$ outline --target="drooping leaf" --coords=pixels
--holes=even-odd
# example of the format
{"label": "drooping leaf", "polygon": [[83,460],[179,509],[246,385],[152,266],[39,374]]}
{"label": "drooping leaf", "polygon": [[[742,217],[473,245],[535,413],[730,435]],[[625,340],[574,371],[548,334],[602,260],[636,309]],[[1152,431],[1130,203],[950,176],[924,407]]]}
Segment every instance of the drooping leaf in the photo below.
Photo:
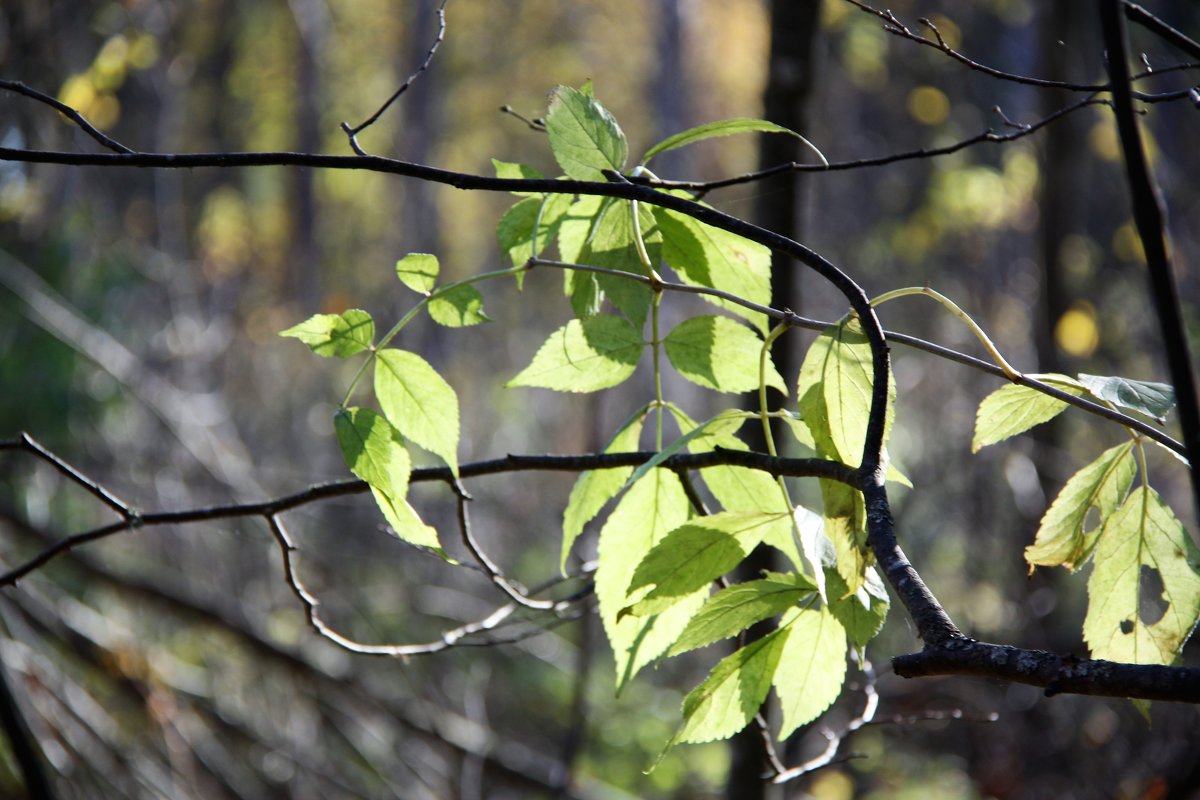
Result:
{"label": "drooping leaf", "polygon": [[783,711],[783,716],[779,738],[784,740],[799,727],[817,718],[838,696],[845,679],[846,661],[846,635],[844,629],[827,607],[794,610],[786,613],[780,627],[788,631],[788,637],[775,670],[773,682]]}
{"label": "drooping leaf", "polygon": [[352,473],[369,484],[375,501],[389,524],[400,538],[419,546],[431,548],[443,554],[435,530],[421,521],[406,500],[411,461],[399,434],[386,418],[368,409],[350,408],[340,410],[335,417],[335,431],[344,459]]}
{"label": "drooping leaf", "polygon": [[[722,290],[736,296],[765,306],[771,303],[771,251],[764,246],[723,230],[707,225],[676,211],[655,207],[654,212],[663,241],[662,258],[673,268],[683,283]],[[746,319],[761,332],[766,332],[770,320],[763,314],[727,300],[704,295],[703,299]]]}
{"label": "drooping leaf", "polygon": [[637,330],[626,320],[612,315],[597,315],[581,320],[573,320],[552,334],[538,351],[530,365],[506,384],[510,387],[521,386],[545,388],[568,392],[590,392],[618,385],[633,374],[645,344]]}
{"label": "drooping leaf", "polygon": [[[578,263],[645,276],[647,272],[636,248],[636,232],[633,225],[632,206],[628,201],[615,201],[602,206],[585,242],[577,256]],[[591,273],[598,287],[608,299],[640,329],[645,322],[653,295],[649,287],[642,283],[611,275]],[[639,225],[644,244],[652,265],[657,264],[661,256],[661,240],[652,211],[643,204],[639,204]]]}
{"label": "drooping leaf", "polygon": [[[504,179],[544,179],[543,173],[535,167],[519,163],[501,161],[493,158],[492,162],[496,177]],[[540,197],[541,193],[535,192],[518,191],[511,194],[520,197]]]}
{"label": "drooping leaf", "polygon": [[705,742],[727,738],[743,729],[759,710],[767,696],[790,634],[788,628],[775,631],[749,644],[721,660],[713,669],[703,683],[687,695],[683,703],[683,724],[667,747],[679,742]]}
{"label": "drooping leaf", "polygon": [[[748,328],[726,317],[700,316],[688,319],[672,330],[664,340],[666,353],[673,366],[686,378],[696,384],[723,392],[742,392],[756,390],[759,386],[759,357],[763,342]],[[767,384],[786,394],[786,385],[772,363],[768,360],[765,378]]]}
{"label": "drooping leaf", "polygon": [[854,646],[861,649],[882,630],[890,604],[888,593],[878,572],[873,567],[866,570],[864,584],[855,592],[849,594],[844,580],[836,570],[825,568],[828,591],[828,610],[841,625]]}
{"label": "drooping leaf", "polygon": [[546,129],[555,159],[566,175],[577,180],[592,181],[605,181],[602,170],[622,171],[628,155],[626,139],[615,119],[592,95],[569,87],[559,86],[553,90],[546,120]]}
{"label": "drooping leaf", "polygon": [[491,321],[483,310],[483,297],[473,285],[461,285],[434,297],[428,302],[428,312],[434,321],[446,327],[465,327]]}
{"label": "drooping leaf", "polygon": [[732,585],[710,597],[689,623],[667,654],[673,656],[734,636],[758,622],[782,613],[813,593],[815,586],[808,578],[797,573],[768,573],[765,578]]}
{"label": "drooping leaf", "polygon": [[861,493],[841,483],[823,479],[819,481],[823,504],[823,531],[832,543],[836,554],[837,571],[845,581],[847,593],[854,593],[864,586],[868,569],[873,561],[873,555],[867,546],[867,533],[865,507]]}
{"label": "drooping leaf", "polygon": [[1176,662],[1200,615],[1200,554],[1184,526],[1155,491],[1144,486],[1135,489],[1116,512],[1107,519],[1095,549],[1093,571],[1088,582],[1089,605],[1082,631],[1094,658],[1130,663],[1171,665]]}
{"label": "drooping leaf", "polygon": [[315,354],[324,357],[348,357],[369,348],[373,342],[375,333],[374,321],[366,311],[351,309],[339,314],[318,314],[299,324],[281,332],[279,336],[296,338],[308,345]]}
{"label": "drooping leaf", "polygon": [[[1073,571],[1078,570],[1091,555],[1105,522],[1118,508],[1130,489],[1136,470],[1136,464],[1132,454],[1133,442],[1127,442],[1107,450],[1097,459],[1077,472],[1065,485],[1042,519],[1034,543],[1024,550],[1031,572],[1035,566],[1064,566]],[[1091,508],[1097,508],[1100,517],[1089,526],[1088,513]]]}
{"label": "drooping leaf", "polygon": [[[497,237],[501,253],[506,254],[514,267],[523,264],[532,256],[541,253],[557,233],[572,202],[571,195],[549,194],[544,197],[536,196],[519,201],[502,216],[497,227]],[[533,243],[533,233],[536,227],[538,232],[536,252]]]}
{"label": "drooping leaf", "polygon": [[1120,377],[1109,377],[1079,374],[1079,381],[1088,391],[1098,398],[1124,408],[1133,410],[1161,421],[1176,403],[1174,388],[1168,384],[1133,380]]}
{"label": "drooping leaf", "polygon": [[429,363],[415,353],[389,348],[378,353],[375,375],[375,394],[385,415],[403,436],[443,459],[456,475],[458,470],[457,451],[460,433],[458,399],[454,390]]}
{"label": "drooping leaf", "polygon": [[828,590],[825,576],[828,568],[837,566],[836,548],[825,532],[825,520],[823,516],[798,504],[792,511],[792,527],[787,536],[766,537],[763,541],[789,556],[797,570],[805,571],[814,583],[823,603],[827,600]]}
{"label": "drooping leaf", "polygon": [[440,269],[439,261],[435,255],[414,253],[405,256],[396,263],[396,272],[399,279],[409,288],[421,294],[429,294],[436,285]]}
{"label": "drooping leaf", "polygon": [[713,431],[718,430],[735,441],[731,434],[745,421],[746,413],[736,410],[727,410],[699,425],[695,425],[680,437],[664,447],[649,460],[637,468],[628,479],[629,484],[639,480],[646,472],[656,467],[686,446],[693,452],[705,452],[714,448],[712,444],[705,445],[705,439],[713,436]]}
{"label": "drooping leaf", "polygon": [[[982,447],[996,443],[1028,430],[1055,417],[1068,406],[1065,402],[1049,396],[1033,388],[1011,383],[988,395],[981,403],[977,412],[972,451],[977,453]],[[1057,388],[1077,396],[1082,395],[1085,389],[1076,381],[1065,375],[1049,374],[1028,376],[1048,382],[1053,382]]]}
{"label": "drooping leaf", "polygon": [[787,513],[766,514],[737,512],[722,512],[697,518],[673,530],[650,550],[636,567],[629,586],[630,595],[644,587],[654,587],[637,604],[631,604],[630,613],[641,616],[658,613],[708,587],[711,582],[732,570],[776,527],[791,525]]}
{"label": "drooping leaf", "polygon": [[660,142],[648,150],[641,161],[643,165],[648,163],[655,155],[707,139],[751,132],[782,133],[796,137],[824,161],[824,157],[817,148],[803,136],[787,128],[765,120],[749,118],[733,118],[703,124],[673,135]]}
{"label": "drooping leaf", "polygon": [[658,468],[634,485],[620,500],[600,532],[598,547],[599,559],[594,581],[600,616],[616,661],[616,686],[618,692],[646,665],[654,660],[671,645],[708,594],[707,586],[661,614],[641,617],[620,614],[621,610],[638,600],[643,592],[630,596],[627,591],[635,569],[649,551],[672,530],[686,522],[689,507],[686,493],[674,472]]}
{"label": "drooping leaf", "polygon": [[[620,467],[606,470],[589,470],[582,473],[573,486],[563,518],[563,540],[560,567],[565,571],[566,560],[575,541],[582,532],[585,525],[597,515],[606,503],[618,494],[632,471],[633,467]],[[647,412],[647,408],[641,408],[618,431],[604,452],[627,452],[636,450]]]}

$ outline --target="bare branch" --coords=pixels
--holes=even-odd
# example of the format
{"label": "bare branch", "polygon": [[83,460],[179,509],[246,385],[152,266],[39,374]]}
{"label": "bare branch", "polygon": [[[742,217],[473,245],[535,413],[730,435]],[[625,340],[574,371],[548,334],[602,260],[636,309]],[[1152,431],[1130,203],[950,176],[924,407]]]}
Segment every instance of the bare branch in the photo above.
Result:
{"label": "bare branch", "polygon": [[56,99],[21,82],[17,81],[0,80],[0,89],[9,91],[23,95],[50,106],[69,118],[85,133],[104,147],[118,153],[131,154],[135,151],[109,137],[94,127],[80,112]]}
{"label": "bare branch", "polygon": [[1135,665],[1080,658],[981,642],[965,637],[959,637],[933,646],[927,645],[922,652],[892,658],[893,669],[900,677],[911,678],[944,675],[974,676],[1044,687],[1048,696],[1059,694],[1080,694],[1200,703],[1200,669],[1152,665]]}
{"label": "bare branch", "polygon": [[437,10],[438,30],[434,41],[421,64],[403,83],[389,99],[373,114],[357,126],[352,127],[346,122],[342,122],[340,127],[348,136],[352,149],[359,155],[366,155],[357,142],[356,135],[376,122],[383,113],[407,90],[430,65],[444,38],[446,28],[445,15],[445,7],[448,0],[443,0]]}
{"label": "bare branch", "polygon": [[1126,18],[1139,24],[1158,35],[1173,45],[1184,51],[1193,58],[1200,58],[1200,43],[1179,31],[1157,17],[1138,4],[1123,0],[1122,4]]}

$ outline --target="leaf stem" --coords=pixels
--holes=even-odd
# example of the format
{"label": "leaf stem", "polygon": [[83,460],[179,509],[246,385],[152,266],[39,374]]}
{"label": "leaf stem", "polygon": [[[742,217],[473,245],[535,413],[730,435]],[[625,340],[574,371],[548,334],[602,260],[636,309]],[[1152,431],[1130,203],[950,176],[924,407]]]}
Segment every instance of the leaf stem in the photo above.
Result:
{"label": "leaf stem", "polygon": [[486,272],[444,285],[427,294],[411,309],[382,337],[378,343],[373,345],[351,381],[338,407],[344,408],[379,351],[385,348],[413,318],[432,300],[442,296],[460,287],[492,279],[519,274],[532,268],[531,261],[511,268]]}
{"label": "leaf stem", "polygon": [[968,326],[988,352],[994,362],[1010,381],[1015,381],[1023,375],[1010,365],[981,327],[952,300],[931,288],[927,287],[907,287],[887,292],[871,300],[871,305],[875,307],[887,301],[910,295],[923,295],[934,299]]}
{"label": "leaf stem", "polygon": [[654,291],[654,297],[652,307],[652,350],[656,413],[656,449],[661,450],[663,446],[663,420],[665,407],[662,387],[660,354],[661,344],[659,332],[659,311],[663,294],[662,287],[652,287]]}

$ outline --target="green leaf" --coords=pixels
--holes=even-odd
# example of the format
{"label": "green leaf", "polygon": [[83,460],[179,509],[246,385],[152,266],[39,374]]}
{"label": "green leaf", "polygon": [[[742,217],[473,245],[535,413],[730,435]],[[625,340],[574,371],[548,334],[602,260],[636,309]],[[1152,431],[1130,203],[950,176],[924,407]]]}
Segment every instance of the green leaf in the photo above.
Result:
{"label": "green leaf", "polygon": [[631,613],[638,615],[657,613],[707,587],[711,582],[732,570],[775,528],[790,526],[789,514],[784,513],[768,514],[737,512],[722,512],[708,516],[697,518],[673,530],[650,550],[634,571],[629,588],[631,595],[643,587],[654,586],[638,603],[631,605]]}
{"label": "green leaf", "polygon": [[[1035,566],[1064,566],[1073,571],[1078,570],[1091,555],[1105,522],[1117,509],[1128,493],[1136,471],[1136,464],[1132,452],[1133,442],[1127,442],[1107,450],[1097,459],[1080,470],[1067,482],[1041,520],[1034,544],[1024,550],[1031,572]],[[1089,530],[1088,513],[1091,508],[1097,508],[1099,517]]]}
{"label": "green leaf", "polygon": [[[764,246],[723,230],[707,225],[679,212],[653,207],[663,242],[662,257],[677,273],[681,281],[690,285],[718,289],[765,306],[771,303],[771,251]],[[727,300],[704,295],[703,299],[746,319],[764,334],[770,321],[766,315]]]}
{"label": "green leaf", "polygon": [[538,387],[570,392],[590,392],[618,385],[633,374],[645,344],[637,330],[626,320],[612,315],[597,315],[581,320],[573,320],[552,334],[538,351],[530,365],[506,384],[510,387],[519,386]]}
{"label": "green leaf", "polygon": [[[675,369],[693,383],[722,392],[743,392],[755,390],[759,387],[759,356],[764,343],[750,329],[726,317],[700,316],[688,319],[672,330],[664,340],[667,355]],[[786,394],[786,385],[772,363],[768,361],[765,378],[768,385]]]}
{"label": "green leaf", "polygon": [[419,546],[431,548],[443,554],[435,530],[422,522],[406,501],[411,461],[398,432],[385,418],[368,409],[351,408],[340,410],[335,417],[335,431],[344,459],[352,473],[369,484],[375,501],[388,522],[400,538]]}
{"label": "green leaf", "polygon": [[782,613],[813,593],[815,586],[807,577],[797,573],[767,573],[766,578],[733,585],[712,596],[692,619],[669,651],[667,656],[674,656],[733,636],[761,621]]}
{"label": "green leaf", "polygon": [[[567,558],[575,541],[582,532],[586,524],[595,517],[607,502],[617,495],[626,483],[633,467],[619,467],[614,469],[588,470],[580,475],[572,489],[563,518],[563,540],[560,567],[564,572]],[[648,410],[644,407],[634,414],[617,432],[604,452],[630,452],[636,450]]]}
{"label": "green leaf", "polygon": [[553,90],[546,120],[546,129],[555,159],[568,177],[586,181],[605,181],[602,170],[622,171],[629,153],[625,137],[613,116],[590,94],[561,85]]}
{"label": "green leaf", "polygon": [[[585,242],[577,256],[578,263],[644,276],[648,273],[637,252],[635,232],[632,220],[632,205],[626,201],[615,201],[602,206]],[[593,273],[596,284],[619,310],[623,313],[640,329],[645,322],[653,295],[651,289],[645,284],[617,276]],[[639,222],[645,248],[652,264],[658,263],[661,256],[661,240],[652,210],[643,204],[639,204]]]}
{"label": "green leaf", "polygon": [[846,635],[844,629],[828,608],[797,610],[786,613],[781,624],[789,633],[774,673],[774,684],[783,712],[783,718],[779,738],[784,740],[799,727],[817,718],[839,695],[845,678],[846,664]]}
{"label": "green leaf", "polygon": [[651,459],[638,467],[628,479],[629,484],[635,482],[646,473],[687,446],[694,452],[705,452],[713,449],[712,444],[703,444],[704,440],[713,436],[712,431],[718,429],[731,438],[733,433],[742,425],[747,417],[747,412],[732,409],[728,409],[703,423],[695,426],[654,455]]}
{"label": "green leaf", "polygon": [[466,327],[492,321],[483,310],[483,298],[474,286],[467,284],[451,289],[430,299],[428,306],[428,312],[434,321],[446,327]]}
{"label": "green leaf", "polygon": [[1094,658],[1137,664],[1175,664],[1200,615],[1200,553],[1183,525],[1155,491],[1143,485],[1135,490],[1105,523],[1095,550],[1094,569],[1088,581],[1089,606],[1082,631]]}
{"label": "green leaf", "polygon": [[501,252],[507,255],[513,266],[520,266],[536,253],[533,244],[533,233],[536,227],[538,231],[536,254],[540,254],[557,233],[572,202],[571,195],[549,194],[544,199],[539,196],[531,197],[516,203],[503,215],[497,226],[497,237]]}
{"label": "green leaf", "polygon": [[873,561],[873,555],[868,548],[865,506],[861,493],[841,483],[828,480],[819,480],[823,503],[824,533],[833,544],[836,555],[837,570],[847,585],[846,593],[855,593],[865,585],[867,572]]}
{"label": "green leaf", "polygon": [[436,255],[414,253],[407,255],[396,263],[396,272],[398,277],[407,287],[421,294],[429,294],[435,286],[438,278],[440,266]]}
{"label": "green leaf", "polygon": [[[523,164],[498,160],[493,157],[492,162],[497,178],[506,179],[543,179],[544,175],[535,167]],[[541,192],[512,192],[513,195],[520,197],[541,197]]]}
{"label": "green leaf", "polygon": [[[1055,417],[1068,406],[1065,402],[1049,396],[1031,387],[1009,384],[988,395],[981,403],[977,411],[975,431],[971,450],[976,453],[984,446],[994,444],[1030,429]],[[1027,376],[1044,381],[1059,384],[1057,388],[1078,396],[1083,394],[1084,389],[1079,383],[1064,375],[1049,374]]]}
{"label": "green leaf", "polygon": [[348,357],[369,348],[373,342],[375,333],[374,321],[367,312],[357,309],[351,309],[339,314],[318,314],[299,324],[281,332],[279,336],[296,338],[308,345],[315,354],[324,357]]}
{"label": "green leaf", "polygon": [[397,349],[385,349],[378,354],[375,376],[375,392],[384,414],[403,436],[442,458],[456,476],[458,471],[457,450],[460,433],[458,397],[451,386],[423,359],[417,354]]}
{"label": "green leaf", "polygon": [[890,604],[889,596],[881,578],[874,568],[867,568],[864,583],[856,592],[850,593],[844,580],[836,570],[826,568],[825,572],[829,596],[828,609],[842,626],[854,646],[861,649],[882,630]]}
{"label": "green leaf", "polygon": [[642,593],[630,596],[627,590],[634,571],[645,555],[672,530],[686,522],[690,504],[679,479],[673,472],[657,469],[635,484],[621,499],[600,532],[598,547],[599,560],[594,582],[600,616],[616,659],[616,685],[618,692],[646,665],[654,660],[673,643],[687,622],[704,601],[709,590],[705,587],[660,615],[641,617],[620,614],[621,610],[640,599]]}
{"label": "green leaf", "polygon": [[683,703],[684,722],[667,747],[679,742],[704,742],[728,738],[744,728],[759,710],[767,696],[790,634],[789,630],[776,630],[719,661],[702,684],[688,694]]}
{"label": "green leaf", "polygon": [[673,135],[660,142],[648,150],[641,161],[643,165],[648,163],[655,155],[707,139],[751,132],[782,133],[796,137],[824,161],[824,157],[817,148],[801,135],[787,128],[765,120],[749,118],[734,118],[704,124]]}
{"label": "green leaf", "polygon": [[[851,319],[831,329],[828,354],[823,364],[822,383],[830,436],[836,452],[844,462],[852,464],[859,462],[865,439],[870,409],[873,380],[871,349],[858,319]],[[889,380],[888,408],[892,409],[894,402],[894,381]]]}
{"label": "green leaf", "polygon": [[565,262],[579,263],[583,249],[602,211],[615,202],[612,198],[607,198],[596,196],[581,196],[570,204],[562,219],[558,231],[558,249],[561,257]]}
{"label": "green leaf", "polygon": [[1118,406],[1136,411],[1162,422],[1164,417],[1176,403],[1175,393],[1172,386],[1162,383],[1138,381],[1119,377],[1108,377],[1080,374],[1079,381],[1088,391],[1098,398]]}

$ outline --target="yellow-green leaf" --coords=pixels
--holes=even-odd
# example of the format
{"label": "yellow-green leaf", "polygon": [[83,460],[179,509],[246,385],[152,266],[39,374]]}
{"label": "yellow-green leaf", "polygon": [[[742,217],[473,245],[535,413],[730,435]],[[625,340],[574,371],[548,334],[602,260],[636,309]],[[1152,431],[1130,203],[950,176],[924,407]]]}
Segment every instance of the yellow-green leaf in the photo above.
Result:
{"label": "yellow-green leaf", "polygon": [[421,294],[429,294],[436,285],[440,269],[436,255],[415,253],[407,255],[396,263],[396,272],[398,277],[407,287]]}
{"label": "yellow-green leaf", "polygon": [[348,357],[369,348],[373,341],[375,333],[374,320],[365,310],[351,309],[339,314],[318,314],[299,324],[281,332],[279,336],[296,338],[308,345],[315,354],[324,357]]}
{"label": "yellow-green leaf", "polygon": [[[1049,396],[1033,388],[1011,383],[988,395],[981,403],[977,412],[972,451],[977,452],[982,448],[1026,431],[1057,416],[1068,405],[1064,402]],[[1028,376],[1047,382],[1053,382],[1057,388],[1077,396],[1082,395],[1085,390],[1077,381],[1065,375],[1049,374]]]}
{"label": "yellow-green leaf", "polygon": [[[710,316],[691,317],[679,325],[668,334],[664,342],[668,358],[678,372],[693,383],[722,392],[743,392],[755,390],[759,387],[759,358],[763,343],[752,330],[726,317]],[[765,379],[767,385],[786,393],[786,385],[768,357]]]}
{"label": "yellow-green leaf", "polygon": [[1182,524],[1154,489],[1142,486],[1134,490],[1116,512],[1107,519],[1095,549],[1094,568],[1088,582],[1089,606],[1082,631],[1094,658],[1130,663],[1170,665],[1176,662],[1200,615],[1200,553]]}
{"label": "yellow-green leaf", "polygon": [[508,382],[507,386],[539,387],[568,392],[590,392],[618,385],[633,374],[645,344],[637,330],[627,320],[611,315],[597,315],[581,320],[573,320],[552,334],[539,350],[530,365]]}
{"label": "yellow-green leaf", "polygon": [[458,398],[452,387],[423,359],[415,353],[389,348],[378,353],[375,375],[375,393],[384,414],[403,436],[443,459],[456,475],[458,470],[457,449],[460,435]]}
{"label": "yellow-green leaf", "polygon": [[783,612],[797,604],[800,600],[813,594],[816,586],[806,577],[797,573],[768,573],[761,579],[732,585],[712,596],[692,619],[667,654],[673,656],[734,636],[753,625]]}
{"label": "yellow-green leaf", "polygon": [[554,157],[567,176],[583,181],[605,181],[603,170],[619,171],[623,169],[628,153],[626,139],[615,119],[592,95],[569,87],[559,86],[553,90],[546,120],[546,129]]}
{"label": "yellow-green leaf", "polygon": [[843,627],[826,607],[794,610],[786,613],[780,625],[789,633],[774,673],[774,685],[784,713],[779,738],[785,739],[800,726],[817,718],[839,695],[845,678],[846,662],[846,636]]}
{"label": "yellow-green leaf", "polygon": [[434,321],[446,327],[465,327],[491,321],[483,310],[483,298],[477,289],[470,285],[461,285],[430,298],[428,305],[428,312]]}
{"label": "yellow-green leaf", "polygon": [[661,614],[642,617],[620,614],[621,610],[640,599],[644,591],[630,596],[627,590],[635,569],[647,553],[672,530],[686,522],[690,504],[678,477],[672,472],[657,468],[632,486],[621,499],[601,530],[598,545],[599,559],[594,581],[600,616],[616,660],[616,684],[618,692],[646,665],[663,653],[676,639],[690,618],[704,601],[709,591],[706,587]]}
{"label": "yellow-green leaf", "polygon": [[[563,517],[563,538],[560,568],[565,571],[566,560],[575,541],[582,532],[585,525],[597,515],[607,502],[618,494],[633,470],[631,466],[610,469],[585,471],[577,479],[572,489]],[[636,451],[647,412],[647,408],[641,408],[618,431],[606,449],[606,453]]]}
{"label": "yellow-green leaf", "polygon": [[[1064,566],[1073,571],[1078,570],[1090,556],[1105,522],[1117,509],[1126,495],[1136,472],[1136,464],[1132,454],[1133,442],[1127,442],[1107,450],[1097,459],[1077,472],[1065,485],[1042,519],[1034,543],[1025,549],[1025,556],[1031,570],[1036,566]],[[1095,507],[1100,515],[1089,528],[1088,512]]]}

